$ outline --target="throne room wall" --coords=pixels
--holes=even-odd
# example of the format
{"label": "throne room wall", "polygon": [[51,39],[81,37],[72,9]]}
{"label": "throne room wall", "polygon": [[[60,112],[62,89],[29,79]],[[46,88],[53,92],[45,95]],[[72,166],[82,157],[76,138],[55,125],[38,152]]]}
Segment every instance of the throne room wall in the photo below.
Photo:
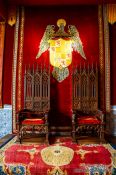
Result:
{"label": "throne room wall", "polygon": [[6,8],[4,0],[1,0],[0,3],[0,16],[4,17],[5,19],[6,15]]}
{"label": "throne room wall", "polygon": [[[56,21],[61,18],[66,19],[67,25],[74,25],[76,26],[80,36],[87,59],[86,62],[78,53],[74,52],[73,53],[73,62],[69,67],[70,74],[69,75],[64,81],[60,82],[53,78],[52,74],[51,77],[51,96],[50,100],[51,104],[50,110],[51,108],[50,114],[49,121],[52,126],[70,126],[71,124],[72,108],[72,80],[71,76],[72,70],[72,64],[77,65],[81,63],[81,64],[86,63],[97,63],[98,61],[99,50],[98,47],[98,17],[97,6],[93,6],[93,8],[90,7],[90,6],[86,7],[81,6],[77,7],[48,7],[41,9],[43,8],[26,8],[25,11],[25,15],[24,38],[24,50],[23,65],[30,64],[31,67],[34,64],[35,67],[37,64],[48,65],[49,63],[49,51],[47,51],[41,55],[41,57],[36,60],[35,58],[38,52],[38,47],[45,30],[47,25],[55,25],[57,31]],[[50,68],[52,72],[53,67],[51,65]],[[67,31],[67,26],[65,30]],[[93,38],[92,40],[89,38]],[[24,68],[23,66],[23,70],[24,72]]]}
{"label": "throne room wall", "polygon": [[[99,31],[98,22],[98,6],[96,5],[83,6],[78,6],[57,6],[25,7],[24,28],[24,39],[23,52],[22,69],[21,82],[22,80],[21,87],[21,106],[23,107],[24,92],[23,90],[25,65],[30,66],[34,65],[35,68],[39,64],[45,65],[49,65],[49,50],[42,54],[40,58],[36,59],[36,55],[37,55],[40,42],[45,30],[47,25],[55,25],[57,30],[56,21],[61,18],[65,19],[68,25],[75,25],[79,33],[81,40],[83,44],[83,48],[87,59],[85,60],[76,52],[73,51],[73,59],[72,63],[69,67],[70,74],[64,81],[60,82],[54,79],[51,74],[51,97],[50,99],[51,103],[50,124],[53,126],[71,126],[72,104],[72,77],[71,79],[72,67],[73,65],[86,64],[96,64],[97,62],[99,68],[99,36],[98,29]],[[6,36],[5,40],[4,63],[3,87],[3,104],[12,104],[12,71],[13,53],[14,31],[14,26],[12,27],[6,23]],[[52,71],[53,67],[50,64],[50,70]],[[67,31],[67,25],[65,30]],[[19,65],[17,64],[17,70]]]}

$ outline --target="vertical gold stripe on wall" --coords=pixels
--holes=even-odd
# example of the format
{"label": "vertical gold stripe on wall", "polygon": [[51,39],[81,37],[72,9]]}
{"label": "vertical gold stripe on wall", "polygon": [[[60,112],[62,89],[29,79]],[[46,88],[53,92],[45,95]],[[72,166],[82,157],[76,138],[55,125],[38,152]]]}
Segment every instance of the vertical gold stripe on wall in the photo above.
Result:
{"label": "vertical gold stripe on wall", "polygon": [[22,84],[22,71],[23,57],[23,51],[24,37],[24,7],[21,7],[21,16],[20,31],[19,46],[19,50],[18,65],[18,78],[17,93],[17,110],[20,110],[21,108],[21,96],[22,92],[21,94]]}
{"label": "vertical gold stripe on wall", "polygon": [[107,6],[105,5],[104,4],[103,9],[104,25],[104,36],[105,52],[105,88],[106,100],[105,98],[106,104],[106,112],[109,113],[111,109],[110,104],[110,52],[109,37],[109,28],[107,16]]}
{"label": "vertical gold stripe on wall", "polygon": [[3,93],[2,90],[2,84],[3,80],[2,82],[3,72],[3,60],[4,48],[4,44],[5,30],[5,22],[0,22],[0,108],[4,107],[3,106],[2,99],[3,94],[1,93]]}
{"label": "vertical gold stripe on wall", "polygon": [[17,131],[16,130],[16,77],[17,79],[16,75],[17,61],[18,47],[18,39],[19,25],[19,9],[17,9],[16,22],[14,33],[14,41],[13,56],[13,63],[12,78],[12,103],[13,117],[13,132]]}
{"label": "vertical gold stripe on wall", "polygon": [[104,111],[105,111],[105,73],[104,58],[104,44],[103,46],[104,42],[104,38],[103,35],[104,37],[103,28],[103,9],[101,5],[99,5],[98,8],[98,17],[99,33],[99,71],[100,69],[99,73],[100,77],[99,75],[100,85],[100,89],[99,93],[100,101],[100,109]]}

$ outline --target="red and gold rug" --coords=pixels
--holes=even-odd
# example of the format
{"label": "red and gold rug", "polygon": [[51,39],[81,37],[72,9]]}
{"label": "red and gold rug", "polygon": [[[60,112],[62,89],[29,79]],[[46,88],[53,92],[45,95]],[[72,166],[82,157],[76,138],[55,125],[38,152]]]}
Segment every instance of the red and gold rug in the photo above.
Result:
{"label": "red and gold rug", "polygon": [[108,144],[103,145],[95,144],[83,145],[79,145],[75,144],[70,141],[66,142],[60,142],[60,140],[56,141],[58,142],[47,147],[45,144],[40,145],[38,144],[17,144],[16,141],[16,137],[15,137],[8,143],[3,147],[0,150],[0,175],[96,175],[107,175],[112,174],[113,167],[115,166],[115,160],[116,162],[114,155],[116,155],[116,150],[115,150]]}

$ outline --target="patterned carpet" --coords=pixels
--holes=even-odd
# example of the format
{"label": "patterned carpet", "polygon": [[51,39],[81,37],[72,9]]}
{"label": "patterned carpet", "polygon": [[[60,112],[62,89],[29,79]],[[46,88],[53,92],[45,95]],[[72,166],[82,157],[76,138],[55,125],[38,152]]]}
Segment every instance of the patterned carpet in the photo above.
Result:
{"label": "patterned carpet", "polygon": [[97,144],[79,145],[72,143],[72,142],[70,138],[63,138],[54,140],[54,143],[49,146],[47,146],[44,144],[36,144],[30,143],[20,144],[16,142],[17,138],[15,137],[11,140],[5,145],[0,149],[0,175],[106,175],[116,175],[116,171],[114,167],[116,168],[116,151],[111,145],[107,144],[101,145],[102,144]]}

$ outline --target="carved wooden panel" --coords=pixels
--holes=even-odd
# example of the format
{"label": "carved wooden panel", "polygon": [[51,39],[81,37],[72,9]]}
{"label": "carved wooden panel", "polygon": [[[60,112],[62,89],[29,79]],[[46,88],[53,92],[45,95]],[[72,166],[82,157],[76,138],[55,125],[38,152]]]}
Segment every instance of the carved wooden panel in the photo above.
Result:
{"label": "carved wooden panel", "polygon": [[42,112],[49,111],[50,107],[50,75],[49,68],[45,68],[45,67],[42,69],[37,67],[36,69],[32,68],[34,69],[29,68],[25,70],[24,81],[24,105],[26,109],[30,109],[34,111],[40,111]]}
{"label": "carved wooden panel", "polygon": [[81,110],[81,87],[80,89],[81,85],[81,78],[80,74],[76,68],[73,73],[73,110]]}
{"label": "carved wooden panel", "polygon": [[42,96],[42,73],[36,70],[33,76],[34,76],[34,89],[33,104],[33,110],[36,111],[41,111],[42,106],[41,108],[41,102],[42,98],[41,100]]}
{"label": "carved wooden panel", "polygon": [[73,73],[72,77],[73,85],[73,110],[76,110],[81,111],[87,113],[93,112],[97,110],[98,108],[98,73],[97,66],[93,67],[93,64],[90,68],[89,64],[86,69],[85,65],[84,68],[81,68],[81,65],[80,68],[73,68]]}
{"label": "carved wooden panel", "polygon": [[30,69],[29,68],[26,72],[25,70],[24,81],[24,104],[25,108],[29,109],[33,109],[33,75]]}

